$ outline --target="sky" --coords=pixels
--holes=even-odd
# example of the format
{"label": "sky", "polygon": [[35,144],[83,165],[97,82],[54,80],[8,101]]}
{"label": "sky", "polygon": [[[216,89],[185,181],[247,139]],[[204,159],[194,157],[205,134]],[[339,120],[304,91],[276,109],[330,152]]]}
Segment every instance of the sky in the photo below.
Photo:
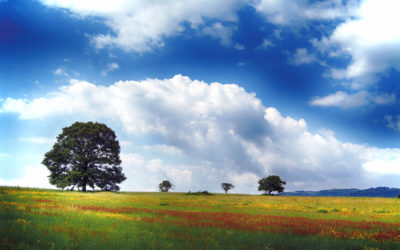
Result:
{"label": "sky", "polygon": [[398,30],[400,2],[396,0],[160,0],[149,1],[143,0],[0,0],[0,185],[13,185],[49,188],[48,171],[41,163],[45,153],[51,149],[62,129],[78,121],[95,121],[103,123],[115,131],[121,146],[122,167],[127,180],[120,185],[122,191],[156,191],[161,180],[170,180],[178,192],[205,190],[222,193],[221,182],[230,182],[236,187],[230,192],[257,194],[258,180],[269,175],[278,175],[287,182],[286,191],[339,188],[400,187],[400,30]]}

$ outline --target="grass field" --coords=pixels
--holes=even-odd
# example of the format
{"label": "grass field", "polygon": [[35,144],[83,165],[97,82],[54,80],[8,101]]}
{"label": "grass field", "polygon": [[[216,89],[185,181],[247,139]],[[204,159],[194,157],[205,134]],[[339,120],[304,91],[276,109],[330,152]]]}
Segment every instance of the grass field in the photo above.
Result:
{"label": "grass field", "polygon": [[105,192],[85,193],[35,189],[0,187],[0,249],[400,249],[400,198],[345,198],[323,197],[300,197],[223,194],[208,195],[189,195],[181,193],[113,193]]}

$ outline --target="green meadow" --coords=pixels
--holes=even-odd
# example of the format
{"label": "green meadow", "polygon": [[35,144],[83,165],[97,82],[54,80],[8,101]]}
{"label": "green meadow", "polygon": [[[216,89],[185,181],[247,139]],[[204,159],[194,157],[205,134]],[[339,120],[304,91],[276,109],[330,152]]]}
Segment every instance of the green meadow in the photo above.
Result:
{"label": "green meadow", "polygon": [[0,187],[0,249],[400,249],[400,198],[347,198],[325,197],[300,197],[225,194],[203,195],[190,195],[183,193],[77,192],[22,188]]}

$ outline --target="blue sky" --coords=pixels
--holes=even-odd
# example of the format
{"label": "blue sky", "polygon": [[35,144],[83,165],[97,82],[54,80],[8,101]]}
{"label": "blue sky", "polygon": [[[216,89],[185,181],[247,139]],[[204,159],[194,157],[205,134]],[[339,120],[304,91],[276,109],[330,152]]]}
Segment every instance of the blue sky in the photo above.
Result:
{"label": "blue sky", "polygon": [[61,129],[77,121],[97,121],[105,123],[115,131],[121,143],[122,166],[128,178],[121,186],[123,190],[152,191],[164,179],[172,180],[178,191],[198,190],[221,191],[220,182],[233,182],[236,192],[257,193],[257,180],[270,174],[279,174],[287,183],[288,190],[384,186],[398,186],[400,174],[400,151],[398,142],[400,138],[399,88],[400,72],[400,33],[397,26],[400,20],[395,10],[400,7],[396,0],[358,0],[310,0],[186,1],[104,1],[50,0],[24,1],[2,0],[0,6],[0,185],[49,187],[46,168],[40,164],[44,154],[50,149]]}

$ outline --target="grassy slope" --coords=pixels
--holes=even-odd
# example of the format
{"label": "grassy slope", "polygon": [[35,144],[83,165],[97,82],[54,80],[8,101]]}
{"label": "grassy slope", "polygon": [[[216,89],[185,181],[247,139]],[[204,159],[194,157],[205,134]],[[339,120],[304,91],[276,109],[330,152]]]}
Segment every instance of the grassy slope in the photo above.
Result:
{"label": "grassy slope", "polygon": [[[84,193],[29,189],[0,188],[0,249],[70,248],[89,249],[99,248],[132,249],[179,249],[187,248],[232,249],[337,249],[341,248],[362,249],[366,247],[386,249],[400,249],[400,239],[362,240],[382,229],[341,229],[339,224],[348,221],[377,221],[389,224],[366,224],[372,226],[387,228],[400,220],[400,199],[368,198],[296,197],[275,197],[240,195],[190,196],[179,193]],[[391,230],[395,230],[394,235],[400,230],[400,224],[396,224]],[[319,227],[335,220],[331,226]],[[307,225],[312,227],[309,231],[303,230]]]}

